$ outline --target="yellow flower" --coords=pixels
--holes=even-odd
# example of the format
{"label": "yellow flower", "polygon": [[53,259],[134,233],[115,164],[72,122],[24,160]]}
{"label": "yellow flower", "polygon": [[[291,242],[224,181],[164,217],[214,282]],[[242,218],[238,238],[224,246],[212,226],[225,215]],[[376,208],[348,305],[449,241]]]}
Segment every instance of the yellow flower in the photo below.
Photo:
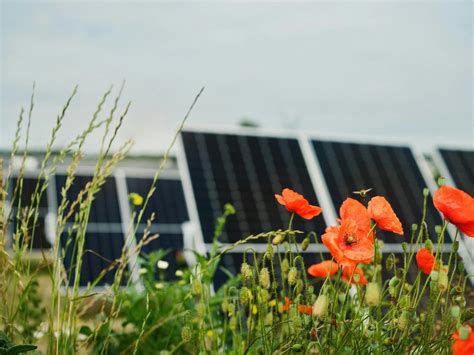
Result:
{"label": "yellow flower", "polygon": [[276,300],[274,299],[270,301],[268,302],[270,303],[268,303],[270,307],[274,307],[276,304]]}
{"label": "yellow flower", "polygon": [[213,331],[212,330],[208,330],[206,333],[207,338],[208,337],[212,337],[213,335]]}
{"label": "yellow flower", "polygon": [[138,206],[142,205],[144,200],[142,196],[136,193],[133,192],[129,194],[129,199],[130,199],[132,204],[136,206]]}

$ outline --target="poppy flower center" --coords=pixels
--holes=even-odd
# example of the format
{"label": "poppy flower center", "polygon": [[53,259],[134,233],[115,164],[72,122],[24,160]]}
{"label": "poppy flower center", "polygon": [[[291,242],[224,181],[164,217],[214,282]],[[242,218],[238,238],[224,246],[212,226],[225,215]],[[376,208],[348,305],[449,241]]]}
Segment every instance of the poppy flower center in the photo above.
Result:
{"label": "poppy flower center", "polygon": [[345,242],[347,245],[351,245],[355,243],[356,241],[356,240],[353,235],[349,234],[350,235],[346,235]]}

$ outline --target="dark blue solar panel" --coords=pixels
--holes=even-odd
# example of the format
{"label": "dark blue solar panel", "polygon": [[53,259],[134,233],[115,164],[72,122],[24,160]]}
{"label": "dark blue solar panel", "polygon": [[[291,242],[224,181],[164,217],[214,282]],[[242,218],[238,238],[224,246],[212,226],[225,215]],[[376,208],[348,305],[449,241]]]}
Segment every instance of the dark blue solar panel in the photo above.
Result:
{"label": "dark blue solar panel", "polygon": [[439,150],[454,181],[457,187],[461,189],[474,196],[474,151],[460,150],[455,150],[441,149]]}
{"label": "dark blue solar panel", "polygon": [[[97,279],[101,272],[111,266],[112,262],[121,257],[124,242],[122,233],[94,233],[88,232],[85,239],[83,260],[80,275],[80,285],[85,286]],[[64,251],[64,258],[63,262],[67,273],[70,275],[68,284],[73,285],[75,277],[74,276],[76,262],[75,261],[75,247],[76,235],[73,233],[69,239],[65,233],[61,237],[61,245]],[[98,285],[112,284],[116,273],[116,268],[114,267],[102,278]],[[123,276],[121,284],[125,284],[126,280]],[[68,238],[70,241],[69,245],[67,242]]]}
{"label": "dark blue solar panel", "polygon": [[[294,139],[186,132],[182,132],[182,138],[203,235],[206,243],[211,243],[216,220],[221,214],[226,203],[231,203],[236,209],[237,213],[228,219],[221,241],[226,242],[234,242],[250,234],[287,227],[290,215],[283,206],[278,205],[274,197],[274,193],[281,193],[282,189],[288,187],[302,194],[313,204],[318,204],[298,141]],[[294,228],[310,231],[314,230],[321,234],[325,226],[321,216],[306,222],[300,218],[295,218]]]}
{"label": "dark blue solar panel", "polygon": [[[89,219],[89,223],[121,223],[122,220],[119,207],[117,190],[115,180],[113,177],[109,177],[94,197],[94,201],[91,207]],[[87,183],[91,181],[92,176],[80,175],[76,176],[72,185],[68,191],[67,197],[71,204],[74,200],[75,201],[80,191],[84,189]],[[58,205],[61,203],[61,191],[66,182],[67,176],[59,174],[56,177],[56,190]]]}
{"label": "dark blue solar panel", "polygon": [[[180,224],[188,220],[188,215],[186,207],[182,185],[180,180],[160,179],[156,185],[156,189],[147,206],[143,215],[142,223],[146,221],[150,217],[152,213],[156,214],[153,223],[164,224]],[[145,178],[127,177],[127,186],[129,194],[133,192],[138,194],[145,198],[148,194],[153,180],[149,178]]]}
{"label": "dark blue solar panel", "polygon": [[[363,189],[373,188],[369,196],[379,195],[383,196],[389,201],[402,222],[406,236],[410,234],[410,228],[413,223],[420,223],[423,211],[423,199],[422,190],[427,186],[410,149],[406,147],[400,147],[364,144],[345,143],[322,141],[313,141],[313,145],[333,203],[338,208],[347,197],[358,198],[351,192]],[[426,221],[431,228],[430,232],[434,235],[434,226],[443,224],[441,218],[434,207],[430,196],[428,200]],[[401,243],[404,239],[392,234],[379,232],[378,237],[386,242]]]}

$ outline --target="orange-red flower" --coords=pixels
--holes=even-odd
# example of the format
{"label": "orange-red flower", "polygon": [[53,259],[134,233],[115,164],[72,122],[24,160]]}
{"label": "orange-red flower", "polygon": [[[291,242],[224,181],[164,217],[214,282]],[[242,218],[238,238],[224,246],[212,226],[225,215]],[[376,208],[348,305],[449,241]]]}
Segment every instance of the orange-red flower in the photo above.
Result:
{"label": "orange-red flower", "polygon": [[442,186],[435,192],[433,200],[435,206],[444,216],[447,220],[455,225],[467,236],[474,237],[474,198],[465,192],[455,188],[446,186]]}
{"label": "orange-red flower", "polygon": [[282,195],[275,194],[275,197],[280,204],[285,206],[288,211],[297,214],[301,217],[305,219],[309,220],[317,216],[321,213],[321,208],[317,206],[310,205],[308,201],[300,194],[290,189],[286,188],[282,191]]}
{"label": "orange-red flower", "polygon": [[[353,284],[358,283],[356,284],[362,285],[366,285],[368,282],[364,275],[363,270],[360,268],[354,265],[352,266],[347,266],[343,267],[342,274],[342,279],[347,282],[351,282]],[[354,276],[356,275],[360,276],[358,282],[355,281]]]}
{"label": "orange-red flower", "polygon": [[416,256],[416,260],[418,267],[422,272],[426,274],[430,274],[433,269],[435,265],[435,257],[429,250],[425,248],[421,248],[417,253]]}
{"label": "orange-red flower", "polygon": [[377,225],[380,229],[398,234],[403,236],[403,228],[401,223],[388,201],[384,197],[380,196],[375,196],[369,201],[368,206],[368,210],[370,218],[375,221]]}
{"label": "orange-red flower", "polygon": [[366,208],[359,202],[348,197],[341,206],[340,211],[340,226],[334,226],[326,228],[326,233],[322,236],[322,240],[333,256],[338,263],[344,265],[350,265],[360,263],[370,263],[374,255],[373,233],[370,230],[370,218]]}
{"label": "orange-red flower", "polygon": [[[300,304],[299,307],[299,313],[302,314],[307,314],[311,315],[312,313],[312,307],[309,305],[304,305]],[[294,302],[287,297],[285,297],[285,303],[283,306],[283,311],[288,311],[291,304]]]}
{"label": "orange-red flower", "polygon": [[452,348],[453,352],[454,355],[470,355],[474,354],[474,333],[469,325],[464,325],[469,331],[469,333],[466,339],[462,340],[460,334],[459,330],[454,333],[453,335],[454,343]]}
{"label": "orange-red flower", "polygon": [[335,262],[330,260],[326,260],[316,264],[311,265],[308,269],[308,274],[314,277],[319,277],[324,278],[328,276],[329,275],[331,276],[335,274],[338,270],[338,264]]}

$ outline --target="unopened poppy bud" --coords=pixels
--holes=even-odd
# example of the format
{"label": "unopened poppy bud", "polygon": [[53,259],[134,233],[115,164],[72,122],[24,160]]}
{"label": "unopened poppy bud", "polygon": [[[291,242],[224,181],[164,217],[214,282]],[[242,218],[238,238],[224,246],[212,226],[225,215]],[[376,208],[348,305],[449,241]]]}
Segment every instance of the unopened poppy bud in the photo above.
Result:
{"label": "unopened poppy bud", "polygon": [[302,250],[305,251],[306,251],[310,243],[310,238],[308,237],[306,237],[303,241],[301,245]]}
{"label": "unopened poppy bud", "polygon": [[448,275],[446,271],[440,271],[439,274],[438,282],[438,286],[441,291],[446,291],[446,290],[448,287],[448,281],[449,283]]}
{"label": "unopened poppy bud", "polygon": [[435,225],[435,231],[437,235],[440,235],[442,231],[442,226],[438,225]]}
{"label": "unopened poppy bud", "polygon": [[400,330],[405,330],[408,325],[409,325],[410,319],[410,313],[407,311],[403,311],[398,321],[398,326]]}
{"label": "unopened poppy bud", "polygon": [[423,196],[426,197],[429,195],[429,189],[428,188],[424,188],[423,191]]}
{"label": "unopened poppy bud", "polygon": [[285,238],[286,235],[282,233],[277,234],[273,239],[272,242],[273,245],[278,245],[284,242]]}
{"label": "unopened poppy bud", "polygon": [[344,303],[346,298],[346,295],[343,293],[339,293],[338,296],[338,300],[342,303]]}
{"label": "unopened poppy bud", "polygon": [[422,312],[419,317],[420,317],[420,321],[423,322],[426,320],[426,313]]}
{"label": "unopened poppy bud", "polygon": [[404,242],[402,244],[402,250],[405,252],[407,252],[408,248],[408,243]]}
{"label": "unopened poppy bud", "polygon": [[243,305],[247,304],[249,302],[250,298],[251,291],[246,287],[245,286],[241,288],[240,293],[240,300]]}
{"label": "unopened poppy bud", "polygon": [[311,295],[312,294],[314,293],[314,287],[310,285],[311,286],[307,286],[307,293]]}
{"label": "unopened poppy bud", "polygon": [[226,313],[228,308],[228,304],[226,299],[224,299],[221,305],[222,312],[225,313]]}
{"label": "unopened poppy bud", "polygon": [[461,274],[463,274],[465,268],[464,263],[462,260],[458,262],[458,272]]}
{"label": "unopened poppy bud", "polygon": [[433,271],[430,273],[430,277],[432,281],[438,281],[439,277],[439,272],[437,271]]}
{"label": "unopened poppy bud", "polygon": [[431,240],[429,239],[428,238],[425,242],[425,247],[431,254],[433,251],[433,244]]}
{"label": "unopened poppy bud", "polygon": [[316,317],[322,317],[326,315],[328,307],[329,301],[329,299],[327,295],[321,294],[316,300],[313,306],[312,311],[312,315]]}
{"label": "unopened poppy bud", "polygon": [[394,277],[391,278],[389,282],[389,286],[392,287],[397,287],[399,285],[400,281],[400,279],[394,276]]}
{"label": "unopened poppy bud", "polygon": [[260,285],[262,287],[267,290],[270,286],[270,276],[268,268],[265,267],[261,269],[259,277]]}
{"label": "unopened poppy bud", "polygon": [[181,335],[182,341],[186,343],[190,341],[192,337],[192,331],[190,327],[189,326],[185,326],[182,328]]}
{"label": "unopened poppy bud", "polygon": [[281,264],[281,269],[284,274],[287,274],[289,270],[290,266],[289,268],[289,263],[288,259],[284,258]]}
{"label": "unopened poppy bud", "polygon": [[406,308],[408,307],[410,303],[410,299],[409,299],[408,295],[403,295],[400,300],[399,303],[401,307],[402,308]]}
{"label": "unopened poppy bud", "polygon": [[237,324],[237,320],[236,317],[232,316],[229,321],[229,328],[233,331],[237,330],[236,329]]}
{"label": "unopened poppy bud", "polygon": [[272,326],[273,320],[273,313],[271,312],[269,313],[265,316],[264,323],[267,326]]}
{"label": "unopened poppy bud", "polygon": [[443,177],[439,177],[437,181],[439,187],[444,186],[445,184],[445,178]]}
{"label": "unopened poppy bud", "polygon": [[459,329],[459,339],[464,341],[468,339],[470,334],[470,328],[467,326],[461,326]]}
{"label": "unopened poppy bud", "polygon": [[454,302],[459,305],[463,306],[465,305],[465,301],[464,297],[460,295],[461,296],[458,296],[454,298]]}
{"label": "unopened poppy bud", "polygon": [[295,287],[295,292],[297,295],[302,293],[303,287],[303,281],[300,279],[298,279]]}
{"label": "unopened poppy bud", "polygon": [[378,284],[379,283],[371,282],[367,284],[365,298],[367,305],[372,306],[378,305],[380,301],[380,288]]}
{"label": "unopened poppy bud", "polygon": [[272,245],[270,244],[268,244],[267,247],[265,254],[265,257],[269,260],[273,260],[274,254],[274,250]]}
{"label": "unopened poppy bud", "polygon": [[236,211],[233,205],[229,203],[226,203],[224,206],[224,214],[228,215],[232,215],[236,213]]}
{"label": "unopened poppy bud", "polygon": [[451,287],[450,295],[452,296],[456,296],[460,294],[462,294],[462,288],[458,285],[456,286],[452,288]]}
{"label": "unopened poppy bud", "polygon": [[229,303],[227,306],[227,312],[229,315],[233,315],[235,311],[235,305],[233,303]]}
{"label": "unopened poppy bud", "polygon": [[393,255],[390,254],[387,258],[385,262],[385,266],[387,270],[391,270],[393,268],[394,264]]}
{"label": "unopened poppy bud", "polygon": [[416,224],[412,224],[411,228],[412,232],[416,232],[418,228],[418,225]]}
{"label": "unopened poppy bud", "polygon": [[244,280],[248,280],[247,281],[252,279],[253,273],[252,269],[248,263],[244,262],[243,262],[241,266],[241,273]]}
{"label": "unopened poppy bud", "polygon": [[261,289],[260,292],[260,298],[262,303],[267,303],[269,301],[270,297],[270,296],[269,292],[265,289]]}
{"label": "unopened poppy bud", "polygon": [[460,307],[458,306],[452,306],[450,310],[451,316],[454,318],[458,319],[460,315]]}
{"label": "unopened poppy bud", "polygon": [[468,308],[466,309],[465,309],[462,315],[462,320],[465,322],[471,320],[473,317],[474,319],[474,308]]}
{"label": "unopened poppy bud", "polygon": [[295,285],[297,281],[298,275],[298,273],[296,267],[291,267],[288,273],[288,284],[291,285]]}

